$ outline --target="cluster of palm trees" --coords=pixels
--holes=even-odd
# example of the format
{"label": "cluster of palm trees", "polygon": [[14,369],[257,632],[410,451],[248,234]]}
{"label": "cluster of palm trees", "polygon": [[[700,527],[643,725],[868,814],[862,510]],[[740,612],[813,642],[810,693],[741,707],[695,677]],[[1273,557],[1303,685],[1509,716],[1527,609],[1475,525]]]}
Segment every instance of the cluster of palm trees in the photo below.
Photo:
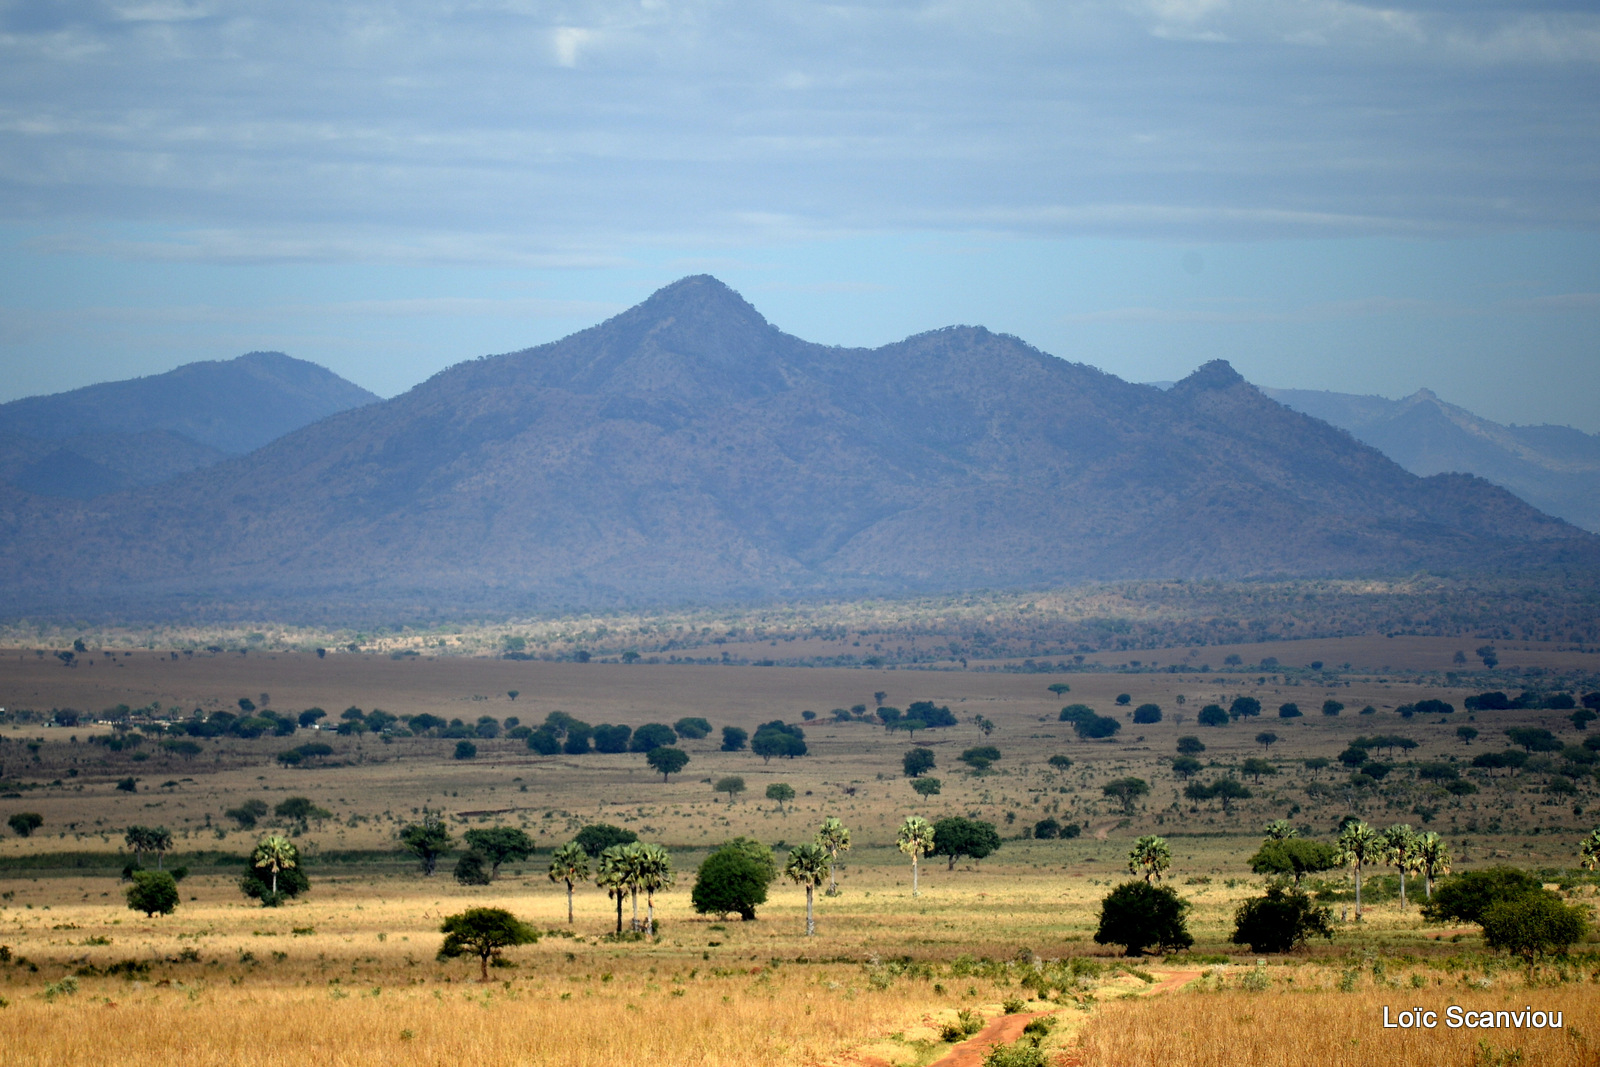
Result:
{"label": "cluster of palm trees", "polygon": [[1431,831],[1419,833],[1408,824],[1396,824],[1380,831],[1359,820],[1352,820],[1342,828],[1338,840],[1340,862],[1353,869],[1355,884],[1355,907],[1357,921],[1362,917],[1361,880],[1363,869],[1369,865],[1391,866],[1398,871],[1400,879],[1400,900],[1402,911],[1407,906],[1405,878],[1409,874],[1424,876],[1426,896],[1430,899],[1434,880],[1451,871],[1452,856],[1447,843],[1439,834]]}
{"label": "cluster of palm trees", "polygon": [[[616,933],[622,934],[623,901],[631,897],[632,903],[631,931],[654,934],[654,895],[672,886],[676,877],[669,853],[662,845],[640,842],[611,845],[600,852],[591,871],[589,854],[575,841],[560,847],[553,853],[548,875],[551,882],[566,883],[568,899],[568,921],[573,923],[573,893],[578,884],[587,882],[592,875],[598,887],[605,889],[616,905]],[[646,914],[642,923],[639,914],[639,896],[642,891],[646,899]]]}

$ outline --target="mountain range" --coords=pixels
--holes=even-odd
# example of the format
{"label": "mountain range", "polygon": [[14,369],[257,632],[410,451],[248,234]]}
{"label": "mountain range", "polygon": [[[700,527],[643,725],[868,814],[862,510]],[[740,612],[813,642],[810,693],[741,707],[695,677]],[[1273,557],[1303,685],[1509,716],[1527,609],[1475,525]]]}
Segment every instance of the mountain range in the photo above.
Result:
{"label": "mountain range", "polygon": [[292,431],[248,454],[185,473],[161,485],[82,500],[52,499],[0,486],[0,577],[5,611],[157,610],[221,601],[281,615],[379,610],[420,615],[1050,585],[1089,579],[1376,575],[1431,569],[1518,571],[1600,566],[1600,539],[1538,511],[1499,487],[1465,474],[1418,477],[1347,433],[1272,400],[1218,360],[1164,391],[1057,358],[981,327],[948,327],[875,349],[825,347],[782,333],[721,281],[702,275],[680,280],[612,319],[552,344],[455,365],[395,399],[351,408]]}
{"label": "mountain range", "polygon": [[333,414],[376,401],[378,397],[318,365],[275,352],[253,352],[231,360],[190,363],[163,374],[94,385],[59,394],[25,398],[0,405],[0,481],[37,495],[91,498],[124,489],[162,483],[180,474],[252,451],[286,433]]}
{"label": "mountain range", "polygon": [[1454,471],[1471,472],[1506,488],[1543,511],[1593,532],[1600,532],[1600,436],[1558,425],[1504,426],[1445,402],[1427,388],[1401,400],[1321,391],[1263,388],[1262,392],[1289,407],[1314,416],[1350,432],[1356,438],[1379,449],[1410,472],[1423,476]]}

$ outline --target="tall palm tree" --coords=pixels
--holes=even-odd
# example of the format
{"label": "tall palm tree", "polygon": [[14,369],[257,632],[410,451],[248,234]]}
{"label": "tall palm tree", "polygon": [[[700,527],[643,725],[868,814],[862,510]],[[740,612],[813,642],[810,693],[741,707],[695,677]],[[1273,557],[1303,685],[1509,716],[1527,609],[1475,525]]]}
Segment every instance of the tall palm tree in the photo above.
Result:
{"label": "tall palm tree", "polygon": [[934,846],[934,827],[926,820],[917,816],[910,816],[903,823],[897,834],[897,848],[911,857],[913,870],[913,897],[920,896],[918,880],[920,858],[930,852]]}
{"label": "tall palm tree", "polygon": [[829,885],[826,895],[833,896],[838,894],[835,872],[839,855],[851,849],[851,832],[837,817],[829,817],[824,820],[815,837],[814,843],[826,851],[829,857]]}
{"label": "tall palm tree", "polygon": [[573,896],[575,884],[588,880],[589,872],[588,855],[582,847],[575,842],[569,842],[559,848],[553,853],[547,875],[552,882],[564,882],[567,888],[568,917],[569,925],[573,924]]}
{"label": "tall palm tree", "polygon": [[1287,819],[1277,819],[1269,822],[1265,827],[1265,836],[1267,840],[1282,840],[1297,837],[1299,833]]}
{"label": "tall palm tree", "polygon": [[267,869],[271,875],[271,892],[276,898],[279,871],[296,868],[298,854],[296,848],[287,838],[277,835],[273,835],[263,838],[252,854],[252,862],[255,867]]}
{"label": "tall palm tree", "polygon": [[653,896],[655,892],[665,890],[673,884],[675,876],[669,853],[664,847],[656,844],[640,844],[638,887],[645,890],[647,901],[645,932],[653,936]]}
{"label": "tall palm tree", "polygon": [[616,901],[616,932],[619,936],[622,931],[622,904],[629,883],[628,864],[623,852],[625,845],[612,845],[603,850],[599,856],[595,879],[598,886],[607,890],[608,895]]}
{"label": "tall palm tree", "polygon": [[1429,831],[1418,836],[1416,852],[1419,872],[1424,875],[1426,896],[1431,900],[1431,892],[1433,883],[1436,878],[1450,873],[1452,858],[1447,842],[1437,832]]}
{"label": "tall palm tree", "polygon": [[1595,828],[1580,844],[1579,852],[1581,865],[1593,872],[1600,863],[1600,828]]}
{"label": "tall palm tree", "polygon": [[650,862],[645,844],[638,842],[631,842],[620,847],[623,876],[623,885],[630,894],[632,902],[632,916],[630,929],[636,932],[643,928],[639,918],[638,897]]}
{"label": "tall palm tree", "polygon": [[830,875],[831,859],[826,849],[817,843],[800,844],[792,849],[783,873],[794,882],[805,885],[806,894],[806,932],[808,937],[815,935],[815,926],[813,904],[815,888]]}
{"label": "tall palm tree", "polygon": [[1362,821],[1355,820],[1345,826],[1337,840],[1340,862],[1344,865],[1353,867],[1355,883],[1357,921],[1361,921],[1361,878],[1363,866],[1377,859],[1381,852],[1381,841],[1378,833]]}
{"label": "tall palm tree", "polygon": [[1129,853],[1127,866],[1130,873],[1142,874],[1147,883],[1153,879],[1159,880],[1164,872],[1171,866],[1171,853],[1167,842],[1161,837],[1154,835],[1144,835],[1137,839]]}
{"label": "tall palm tree", "polygon": [[1417,832],[1408,824],[1394,824],[1382,832],[1382,847],[1384,861],[1399,871],[1401,907],[1404,911],[1407,905],[1406,890],[1406,874],[1417,869]]}

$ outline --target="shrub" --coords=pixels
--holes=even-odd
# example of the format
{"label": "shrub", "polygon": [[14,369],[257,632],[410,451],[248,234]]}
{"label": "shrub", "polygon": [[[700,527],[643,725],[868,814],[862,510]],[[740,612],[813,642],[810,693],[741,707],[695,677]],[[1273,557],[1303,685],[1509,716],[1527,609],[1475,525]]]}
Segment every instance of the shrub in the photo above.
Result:
{"label": "shrub", "polygon": [[1160,707],[1153,703],[1144,703],[1134,710],[1132,721],[1136,724],[1143,725],[1159,723],[1162,719],[1162,712]]}
{"label": "shrub", "polygon": [[1481,924],[1485,912],[1493,905],[1527,895],[1545,892],[1539,879],[1519,869],[1507,866],[1497,866],[1463,873],[1446,879],[1435,886],[1433,897],[1421,907],[1424,918],[1430,922],[1457,922]]}
{"label": "shrub", "polygon": [[1539,955],[1563,953],[1586,935],[1588,926],[1583,909],[1565,904],[1552,894],[1543,891],[1493,903],[1484,911],[1481,920],[1487,946],[1524,956],[1530,962]]}
{"label": "shrub", "polygon": [[1302,945],[1310,936],[1320,936],[1331,939],[1330,909],[1316,906],[1308,896],[1298,891],[1287,890],[1281,886],[1270,886],[1263,896],[1249,899],[1240,905],[1235,914],[1235,928],[1230,941],[1236,944],[1247,944],[1252,952],[1287,952]]}
{"label": "shrub", "polygon": [[573,840],[590,858],[596,858],[607,848],[618,845],[632,844],[638,840],[637,834],[632,831],[620,828],[610,824],[590,824],[583,827],[575,836]]}
{"label": "shrub", "polygon": [[1051,816],[1037,822],[1033,830],[1033,836],[1037,839],[1054,839],[1060,837],[1061,824]]}
{"label": "shrub", "polygon": [[1127,956],[1139,956],[1150,946],[1169,953],[1189,948],[1194,943],[1186,927],[1185,916],[1190,907],[1171,887],[1152,885],[1140,879],[1119,885],[1103,899],[1099,925],[1094,940],[1099,944],[1123,944]]}
{"label": "shrub", "polygon": [[678,735],[672,727],[659,723],[647,723],[635,730],[629,745],[630,750],[637,753],[648,753],[657,748],[672,746],[678,739]]}
{"label": "shrub", "polygon": [[475,758],[477,754],[477,747],[473,742],[466,740],[459,740],[454,748],[453,758],[457,760],[466,760]]}
{"label": "shrub", "polygon": [[461,885],[488,885],[491,881],[490,869],[483,855],[475,851],[468,851],[459,858],[453,870],[454,879]]}
{"label": "shrub", "polygon": [[1228,725],[1230,720],[1227,712],[1218,705],[1213,704],[1203,707],[1197,718],[1198,725],[1209,727],[1220,727]]}
{"label": "shrub", "polygon": [[40,814],[29,812],[20,812],[9,816],[8,825],[19,837],[29,837],[33,831],[42,826],[44,820]]}
{"label": "shrub", "polygon": [[915,778],[935,768],[936,764],[934,752],[926,748],[916,747],[906,751],[903,757],[903,771],[906,776]]}
{"label": "shrub", "polygon": [[942,788],[942,782],[939,778],[927,777],[913,779],[911,784],[914,791],[923,796],[940,795]]}

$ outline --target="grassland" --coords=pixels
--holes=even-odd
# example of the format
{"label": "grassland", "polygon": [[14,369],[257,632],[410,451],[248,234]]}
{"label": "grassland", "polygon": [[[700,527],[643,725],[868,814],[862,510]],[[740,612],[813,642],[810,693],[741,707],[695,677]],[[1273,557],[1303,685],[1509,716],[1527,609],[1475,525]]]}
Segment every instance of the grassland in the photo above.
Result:
{"label": "grassland", "polygon": [[[1565,1033],[1384,1032],[1383,1004],[1562,1005],[1575,1032],[1596,1033],[1595,957],[1532,975],[1483,951],[1474,932],[1428,928],[1372,877],[1365,922],[1339,922],[1335,941],[1266,963],[1264,982],[1228,936],[1234,907],[1262,886],[1246,865],[1266,819],[1284,817],[1325,838],[1344,814],[1439,829],[1465,867],[1498,861],[1544,870],[1576,902],[1593,902],[1595,883],[1575,868],[1575,840],[1595,823],[1596,779],[1575,778],[1576,796],[1546,791],[1555,769],[1489,777],[1466,764],[1514,725],[1542,725],[1569,743],[1582,738],[1562,711],[1465,712],[1463,696],[1484,688],[1579,688],[1596,673],[1590,652],[1561,642],[1501,644],[1501,684],[1454,663],[1455,637],[1375,636],[1232,646],[1089,653],[1073,673],[1035,674],[999,658],[948,670],[552,662],[463,656],[149,649],[90,650],[74,668],[25,647],[0,653],[0,698],[9,710],[155,708],[165,717],[235,707],[240,696],[281,711],[353,706],[475,722],[482,715],[534,723],[557,709],[593,723],[671,722],[689,714],[748,729],[775,717],[805,726],[809,755],[792,761],[718,751],[717,736],[680,742],[692,762],[667,782],[636,755],[539,756],[515,739],[480,740],[476,759],[453,760],[450,740],[315,734],[335,750],[314,766],[282,767],[274,756],[308,737],[203,740],[192,759],[147,744],[111,752],[105,726],[0,725],[0,815],[37,810],[46,822],[34,836],[0,840],[0,938],[15,958],[0,966],[0,1029],[8,1063],[281,1062],[286,1040],[298,1055],[322,1063],[927,1063],[946,1050],[938,1030],[961,1008],[993,1018],[1035,967],[1076,959],[1072,984],[1026,1006],[1060,1017],[1049,1044],[1071,1063],[1263,1063],[1488,1062],[1596,1063],[1594,1050]],[[564,891],[544,878],[542,857],[509,866],[491,887],[460,887],[442,870],[426,880],[398,850],[395,833],[425,808],[444,809],[453,831],[499,822],[524,826],[546,852],[587,822],[610,821],[670,847],[680,882],[658,899],[659,940],[613,940],[605,895],[580,889],[576,924],[566,928]],[[788,845],[807,839],[824,815],[839,815],[856,833],[837,897],[818,897],[819,937],[804,938],[803,891],[780,882],[754,924],[694,915],[686,892],[705,850],[738,833]],[[1099,898],[1120,879],[1130,838],[1145,831],[1167,835],[1197,942],[1191,956],[1146,965],[1150,977],[1195,977],[1186,990],[1157,993],[1092,941]],[[222,814],[250,797],[275,802],[298,794],[333,812],[295,833],[314,885],[309,897],[266,911],[238,894],[239,859],[273,820],[247,833]],[[481,986],[472,963],[435,961],[441,916],[479,903],[508,907],[547,933]],[[1007,840],[982,863],[926,861],[920,898],[909,897],[909,866],[892,845],[894,828],[908,813],[988,818]],[[166,863],[191,866],[175,915],[149,920],[122,906],[123,826],[164,823],[178,839]],[[1186,801],[1169,765],[1179,735],[1200,735],[1207,781],[1262,755],[1275,766],[1232,811]],[[1350,789],[1338,769],[1307,771],[1305,757],[1335,757],[1355,736],[1390,733],[1418,742],[1377,787]],[[832,710],[877,702],[927,700],[949,705],[961,724],[908,737],[862,721],[833,722]],[[1124,722],[1114,742],[1082,742],[1055,713],[1077,701]],[[900,770],[911,744],[935,751],[941,794],[918,798]],[[1217,729],[1195,725],[1199,707],[1255,695],[1266,712]],[[1452,797],[1414,776],[1421,762],[1452,762],[1480,792]],[[1100,793],[1106,780],[1132,774],[1147,779],[1152,792],[1128,810]],[[1072,841],[1024,837],[1046,815],[1083,828]],[[1401,719],[1395,709],[1428,697],[1452,702],[1455,714]],[[959,753],[981,743],[1003,752],[988,773],[967,770]],[[1348,908],[1349,882],[1337,871],[1318,886],[1336,913]],[[1230,655],[1244,661],[1229,672],[1159,669]],[[1127,709],[1150,701],[1164,709],[1161,723],[1133,725]],[[748,782],[736,803],[711,790],[727,774]],[[781,811],[762,794],[781,781],[798,793]],[[1276,707],[1293,700],[1306,714],[1279,720]],[[1347,705],[1338,717],[1319,713],[1327,698]],[[1470,723],[1481,736],[1465,745],[1455,730]]]}

